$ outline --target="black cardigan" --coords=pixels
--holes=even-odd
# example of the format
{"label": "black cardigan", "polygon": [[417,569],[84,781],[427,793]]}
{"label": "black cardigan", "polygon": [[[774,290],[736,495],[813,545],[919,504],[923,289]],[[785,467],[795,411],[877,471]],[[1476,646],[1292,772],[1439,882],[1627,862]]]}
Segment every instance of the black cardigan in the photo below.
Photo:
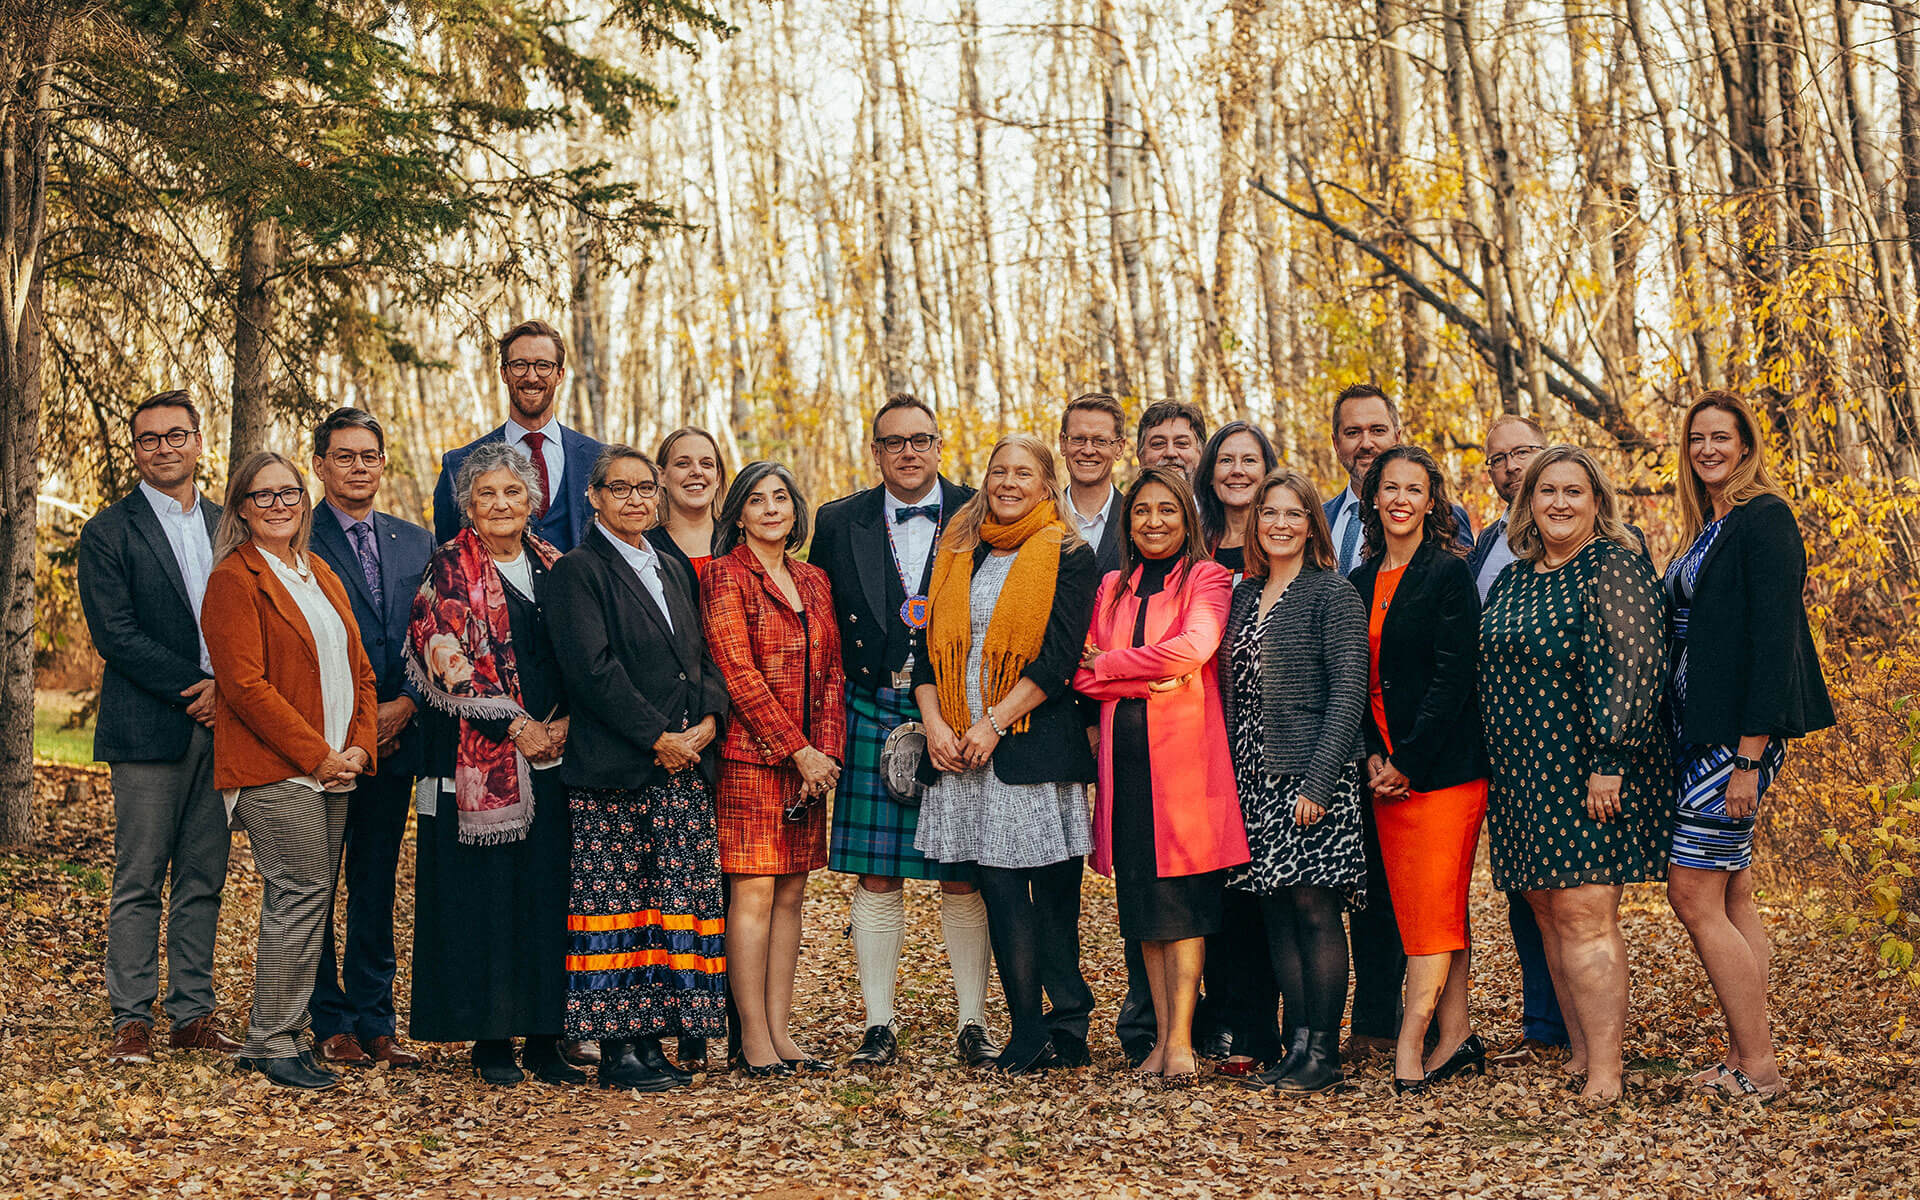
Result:
{"label": "black cardigan", "polygon": [[1687,698],[1682,718],[1682,741],[1703,745],[1733,745],[1743,736],[1797,737],[1834,724],[1834,716],[1802,600],[1806,577],[1805,548],[1791,507],[1777,496],[1761,495],[1735,508],[1697,575],[1689,616]]}
{"label": "black cardigan", "polygon": [[[1388,728],[1383,738],[1369,702],[1363,724],[1368,752],[1386,757],[1406,776],[1413,791],[1430,792],[1487,777],[1476,695],[1477,658],[1480,605],[1474,576],[1464,559],[1423,542],[1406,567],[1381,628],[1378,669]],[[1359,566],[1349,578],[1371,613],[1381,557],[1375,556]]]}
{"label": "black cardigan", "polygon": [[[1041,689],[1047,698],[1030,713],[1028,729],[1002,738],[991,759],[997,779],[1013,785],[1059,782],[1091,783],[1096,777],[1096,765],[1071,685],[1088,633],[1098,584],[1094,550],[1083,542],[1061,555],[1058,578],[1040,653],[1021,673]],[[913,687],[936,683],[928,654],[916,657]],[[940,776],[929,758],[921,760],[921,781],[930,784]],[[974,550],[973,561],[976,568],[992,548],[983,543]]]}

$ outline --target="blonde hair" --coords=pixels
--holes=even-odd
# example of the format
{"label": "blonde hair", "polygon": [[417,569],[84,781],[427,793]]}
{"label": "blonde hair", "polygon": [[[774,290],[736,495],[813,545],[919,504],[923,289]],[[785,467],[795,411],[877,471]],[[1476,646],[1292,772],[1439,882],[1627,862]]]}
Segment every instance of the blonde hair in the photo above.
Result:
{"label": "blonde hair", "polygon": [[[1061,548],[1063,554],[1083,541],[1074,522],[1065,519],[1068,507],[1056,453],[1043,441],[1027,433],[1010,433],[1002,437],[994,446],[987,463],[988,471],[1004,449],[1019,449],[1032,456],[1040,468],[1044,498],[1053,502],[1064,530]],[[988,513],[988,502],[983,478],[983,487],[963,504],[948,523],[939,547],[944,551],[962,552],[973,550],[980,542],[979,530]]]}
{"label": "blonde hair", "polygon": [[1564,463],[1576,464],[1585,472],[1594,495],[1596,508],[1595,535],[1638,554],[1639,544],[1620,516],[1616,490],[1599,461],[1587,449],[1567,444],[1556,444],[1536,455],[1529,464],[1511,509],[1507,534],[1510,547],[1516,558],[1531,563],[1537,562],[1545,552],[1544,541],[1539,533],[1532,511],[1532,497],[1541,475],[1550,467]]}
{"label": "blonde hair", "polygon": [[1696,415],[1711,408],[1731,414],[1747,453],[1733,469],[1722,491],[1724,501],[1735,507],[1761,495],[1773,495],[1786,500],[1784,489],[1773,479],[1765,460],[1765,446],[1759,435],[1759,423],[1749,406],[1738,396],[1722,389],[1702,393],[1683,415],[1679,428],[1680,463],[1676,483],[1681,515],[1681,545],[1690,545],[1704,527],[1713,508],[1710,494],[1694,469],[1687,445]]}
{"label": "blonde hair", "polygon": [[312,502],[304,475],[292,460],[276,452],[260,451],[248,456],[230,478],[223,510],[216,530],[212,550],[212,562],[216,565],[253,536],[241,509],[257,476],[269,466],[282,466],[292,473],[301,491],[300,514],[291,545],[296,555],[305,555],[310,539],[313,519]]}

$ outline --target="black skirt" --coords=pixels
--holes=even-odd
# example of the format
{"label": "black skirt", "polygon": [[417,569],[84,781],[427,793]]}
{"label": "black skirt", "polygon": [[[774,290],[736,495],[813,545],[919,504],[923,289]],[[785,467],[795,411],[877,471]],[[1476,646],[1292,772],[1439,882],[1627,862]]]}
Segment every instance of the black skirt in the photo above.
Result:
{"label": "black skirt", "polygon": [[1119,924],[1123,937],[1133,940],[1168,941],[1207,936],[1219,932],[1223,922],[1224,870],[1186,876],[1160,877],[1158,867],[1145,700],[1129,699],[1117,702],[1112,723],[1113,760],[1112,841]]}

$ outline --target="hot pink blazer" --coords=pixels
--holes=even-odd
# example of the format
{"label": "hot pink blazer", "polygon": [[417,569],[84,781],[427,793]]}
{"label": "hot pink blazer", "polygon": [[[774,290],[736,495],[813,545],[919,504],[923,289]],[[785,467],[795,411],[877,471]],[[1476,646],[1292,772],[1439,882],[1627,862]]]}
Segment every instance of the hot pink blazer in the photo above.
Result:
{"label": "hot pink blazer", "polygon": [[[1099,591],[1088,640],[1103,651],[1092,669],[1080,668],[1072,686],[1101,704],[1098,788],[1093,819],[1093,868],[1112,875],[1112,727],[1115,702],[1133,697],[1146,699],[1158,874],[1163,878],[1200,874],[1246,863],[1250,856],[1232,765],[1215,658],[1230,606],[1232,574],[1225,566],[1205,560],[1169,576],[1166,589],[1149,599],[1142,647],[1129,645],[1140,602],[1131,592],[1110,607],[1109,599],[1122,586],[1119,572],[1108,572]],[[1165,692],[1149,692],[1151,682],[1191,675],[1186,685]]]}

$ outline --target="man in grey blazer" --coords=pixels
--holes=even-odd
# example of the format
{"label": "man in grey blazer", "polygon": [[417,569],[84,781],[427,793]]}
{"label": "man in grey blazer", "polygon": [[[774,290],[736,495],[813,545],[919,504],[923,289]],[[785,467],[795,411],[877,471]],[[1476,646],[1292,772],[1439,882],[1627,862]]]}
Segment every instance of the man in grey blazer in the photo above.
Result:
{"label": "man in grey blazer", "polygon": [[108,1061],[117,1064],[152,1062],[151,1033],[158,990],[162,893],[172,881],[167,922],[169,1046],[237,1054],[241,1044],[224,1033],[215,1016],[214,947],[230,843],[225,805],[212,783],[213,679],[198,621],[221,507],[199,494],[194,479],[202,445],[199,415],[185,390],[160,392],[137,406],[130,421],[139,487],[89,520],[81,531],[78,559],[79,596],[95,649],[104,661],[94,753],[110,767],[115,813],[115,867],[109,912],[105,980],[114,1026]]}

